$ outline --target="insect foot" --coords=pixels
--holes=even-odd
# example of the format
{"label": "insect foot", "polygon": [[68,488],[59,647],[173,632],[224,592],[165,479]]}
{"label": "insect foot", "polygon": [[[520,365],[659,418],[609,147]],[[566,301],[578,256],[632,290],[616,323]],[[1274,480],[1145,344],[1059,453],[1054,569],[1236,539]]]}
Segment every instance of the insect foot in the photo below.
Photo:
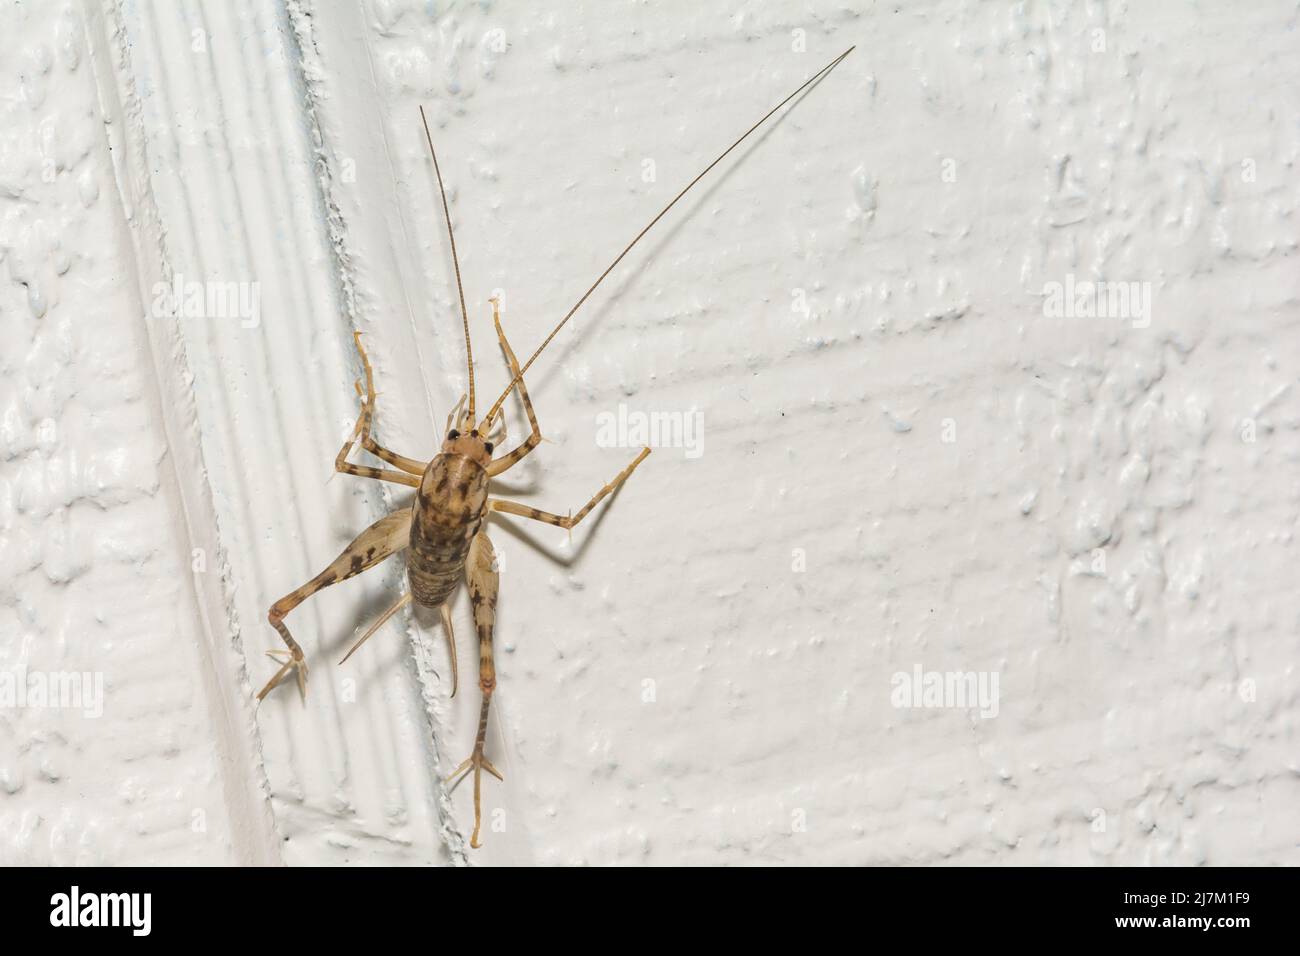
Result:
{"label": "insect foot", "polygon": [[452,790],[468,769],[473,768],[474,780],[474,826],[470,843],[472,848],[480,848],[479,836],[481,825],[481,770],[485,769],[499,780],[504,781],[502,774],[484,757],[482,745],[476,746],[474,752],[446,779]]}
{"label": "insect foot", "polygon": [[285,661],[277,672],[257,695],[257,700],[260,701],[285,678],[290,671],[294,671],[302,700],[305,702],[306,687],[308,668],[300,648],[295,647],[292,651],[276,649],[266,652],[269,658]]}

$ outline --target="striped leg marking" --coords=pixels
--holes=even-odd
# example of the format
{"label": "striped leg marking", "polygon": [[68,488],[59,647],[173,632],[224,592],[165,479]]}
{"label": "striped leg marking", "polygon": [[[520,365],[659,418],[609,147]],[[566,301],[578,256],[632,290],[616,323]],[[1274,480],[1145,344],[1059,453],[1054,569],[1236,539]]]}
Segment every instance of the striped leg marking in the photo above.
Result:
{"label": "striped leg marking", "polygon": [[518,515],[561,527],[567,530],[572,529],[600,502],[610,494],[617,490],[636,468],[650,453],[651,449],[647,447],[643,449],[636,459],[617,476],[594,495],[588,503],[575,515],[561,516],[519,503],[500,499],[492,499],[489,504],[492,510]]}

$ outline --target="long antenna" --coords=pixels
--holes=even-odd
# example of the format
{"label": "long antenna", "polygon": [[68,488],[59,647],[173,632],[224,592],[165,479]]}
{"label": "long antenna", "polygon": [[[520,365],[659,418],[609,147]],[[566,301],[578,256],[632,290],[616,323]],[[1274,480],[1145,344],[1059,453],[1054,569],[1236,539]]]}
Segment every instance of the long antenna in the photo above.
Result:
{"label": "long antenna", "polygon": [[468,399],[467,416],[470,421],[474,421],[475,407],[475,395],[472,350],[466,305],[453,231],[444,186],[424,110],[422,104],[419,108],[440,191],[445,220],[450,243],[463,323],[467,362],[468,382]]}
{"label": "long antenna", "polygon": [[697,183],[743,141],[790,101],[827,74],[856,48],[851,46],[801,85],[762,117],[682,189],[623,249],[553,329],[511,380],[506,389],[489,410],[480,426],[480,430],[486,429],[515,385],[556,335],[610,273],[626,255],[667,212]]}

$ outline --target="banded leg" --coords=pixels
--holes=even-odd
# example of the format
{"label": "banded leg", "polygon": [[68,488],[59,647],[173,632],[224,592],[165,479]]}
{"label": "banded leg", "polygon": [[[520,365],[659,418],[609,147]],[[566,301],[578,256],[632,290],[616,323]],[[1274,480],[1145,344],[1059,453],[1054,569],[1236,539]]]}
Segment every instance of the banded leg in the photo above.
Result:
{"label": "banded leg", "polygon": [[496,684],[493,650],[493,635],[499,576],[494,567],[495,559],[494,550],[484,530],[480,530],[472,543],[466,561],[466,574],[475,624],[479,639],[480,667],[480,685],[482,696],[480,719],[473,753],[446,779],[453,787],[467,770],[472,769],[474,777],[474,827],[471,838],[471,847],[478,848],[481,825],[481,771],[486,770],[498,779],[503,780],[502,774],[485,758],[484,751],[490,703]]}
{"label": "banded leg", "polygon": [[[507,454],[493,461],[487,468],[489,477],[494,477],[508,470],[524,458],[541,443],[542,438],[533,407],[524,380],[520,377],[516,386],[531,427],[531,433],[523,443]],[[519,375],[519,367],[516,357],[506,339],[499,318],[499,302],[495,297],[492,301],[494,314],[494,322],[501,346],[507,358],[512,378]]]}
{"label": "banded leg", "polygon": [[285,662],[257,696],[259,702],[291,671],[295,672],[300,692],[305,702],[307,667],[302,650],[285,625],[284,618],[307,598],[326,587],[356,575],[408,546],[412,513],[409,507],[385,516],[357,536],[329,566],[305,584],[276,601],[268,611],[268,621],[276,628],[287,647],[287,651],[270,651],[268,656]]}
{"label": "banded leg", "polygon": [[[363,398],[361,411],[353,431],[336,456],[335,467],[339,472],[418,487],[425,467],[424,463],[396,454],[381,446],[371,437],[370,432],[376,395],[373,384],[373,371],[361,341],[361,332],[354,332],[354,340],[362,360],[366,378],[366,387],[364,395],[360,383],[356,381],[355,386],[358,396]],[[366,450],[401,470],[395,471],[356,464],[346,461],[347,456],[358,439]]]}
{"label": "banded leg", "polygon": [[488,506],[493,510],[518,515],[561,527],[567,530],[575,526],[602,500],[621,486],[638,466],[650,453],[651,449],[646,447],[629,466],[604,487],[575,515],[562,516],[543,511],[520,503],[499,499],[491,499]]}

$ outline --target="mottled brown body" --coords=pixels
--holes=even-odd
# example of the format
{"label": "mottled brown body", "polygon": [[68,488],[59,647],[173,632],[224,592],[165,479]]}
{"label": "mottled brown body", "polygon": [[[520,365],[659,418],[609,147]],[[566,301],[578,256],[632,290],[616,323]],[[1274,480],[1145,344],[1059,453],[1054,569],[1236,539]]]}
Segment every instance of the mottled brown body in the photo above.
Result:
{"label": "mottled brown body", "polygon": [[417,495],[411,524],[408,560],[408,577],[412,594],[418,604],[429,607],[440,607],[463,580],[466,555],[487,513],[488,473],[479,463],[464,455],[445,453],[434,457],[423,475]]}

